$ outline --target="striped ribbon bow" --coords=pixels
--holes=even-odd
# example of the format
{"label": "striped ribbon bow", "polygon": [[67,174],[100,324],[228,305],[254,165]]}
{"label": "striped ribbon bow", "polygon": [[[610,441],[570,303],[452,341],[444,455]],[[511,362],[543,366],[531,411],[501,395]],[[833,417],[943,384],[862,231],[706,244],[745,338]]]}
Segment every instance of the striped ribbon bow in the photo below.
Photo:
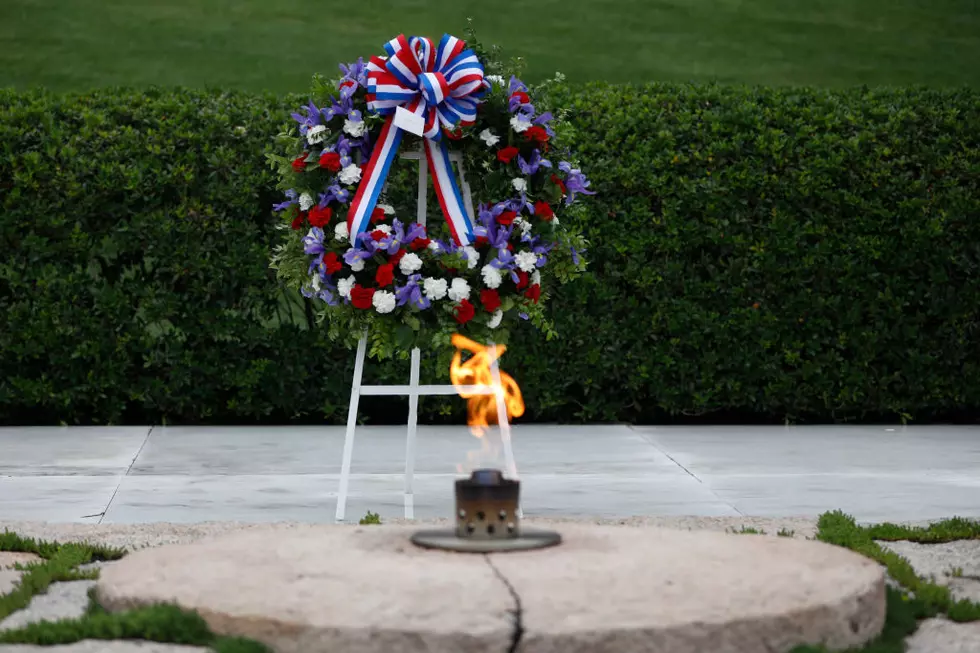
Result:
{"label": "striped ribbon bow", "polygon": [[443,214],[457,245],[469,245],[473,239],[473,225],[465,207],[450,163],[448,147],[442,133],[444,128],[450,130],[475,123],[478,105],[490,86],[485,80],[483,67],[475,53],[467,49],[464,40],[445,34],[436,48],[429,38],[399,36],[384,45],[388,57],[372,57],[367,67],[368,75],[367,101],[369,110],[387,117],[349,210],[347,220],[352,242],[366,230],[400,143],[403,131],[407,130],[423,138],[428,165]]}

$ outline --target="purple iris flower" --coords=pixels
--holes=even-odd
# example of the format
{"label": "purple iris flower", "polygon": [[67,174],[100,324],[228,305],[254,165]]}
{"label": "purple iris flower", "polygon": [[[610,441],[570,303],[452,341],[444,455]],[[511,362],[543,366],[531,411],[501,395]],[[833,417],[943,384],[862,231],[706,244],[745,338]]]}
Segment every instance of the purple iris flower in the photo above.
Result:
{"label": "purple iris flower", "polygon": [[304,252],[309,255],[321,255],[325,252],[324,243],[324,233],[322,229],[318,227],[312,227],[308,234],[303,238]]}
{"label": "purple iris flower", "polygon": [[407,303],[416,308],[423,310],[428,309],[432,302],[423,294],[422,289],[419,285],[421,278],[421,274],[413,274],[408,277],[408,281],[406,285],[400,287],[396,286],[396,295],[397,305],[402,306]]}
{"label": "purple iris flower", "polygon": [[285,193],[287,200],[281,203],[273,205],[273,211],[278,212],[298,203],[298,195],[296,191],[292,189],[285,191]]}
{"label": "purple iris flower", "polygon": [[519,198],[515,198],[506,202],[506,204],[510,210],[514,211],[519,214],[526,209],[532,216],[535,212],[533,204],[527,199],[526,193],[522,192]]}
{"label": "purple iris flower", "polygon": [[[580,252],[576,250],[576,248],[570,245],[570,249],[572,260],[575,265],[579,265],[580,261],[580,257],[579,256]],[[585,250],[580,253],[584,254]]]}
{"label": "purple iris flower", "polygon": [[[355,262],[359,260],[363,261],[369,259],[373,254],[373,252],[369,252],[365,249],[356,247],[352,247],[345,252],[343,256],[344,261],[350,266]],[[363,234],[358,238],[360,239],[365,235]]]}
{"label": "purple iris flower", "polygon": [[544,127],[549,137],[555,138],[555,133],[549,123],[553,120],[553,116],[551,112],[545,112],[533,120],[533,123]]}
{"label": "purple iris flower", "polygon": [[392,222],[392,232],[386,238],[381,241],[380,245],[389,255],[393,255],[399,251],[403,245],[411,243],[416,239],[425,237],[425,230],[420,224],[414,223],[406,230],[404,224],[395,217]]}
{"label": "purple iris flower", "polygon": [[595,195],[596,193],[588,189],[590,182],[580,170],[572,167],[569,162],[560,162],[559,169],[566,173],[565,185],[568,193],[565,204],[567,206],[573,203],[576,194]]}
{"label": "purple iris flower", "polygon": [[517,315],[523,320],[527,320],[529,319],[529,315],[528,314],[524,312],[521,312]]}
{"label": "purple iris flower", "polygon": [[513,227],[506,227],[497,223],[496,218],[509,208],[507,203],[499,203],[491,207],[486,204],[481,204],[478,213],[478,226],[474,228],[474,236],[487,238],[491,247],[506,249]]}
{"label": "purple iris flower", "polygon": [[551,162],[546,159],[543,159],[539,149],[535,148],[531,154],[530,161],[526,161],[520,154],[518,157],[518,165],[523,174],[530,175],[537,173],[540,167],[551,168],[552,166]]}
{"label": "purple iris flower", "polygon": [[307,106],[301,108],[307,115],[295,112],[290,115],[300,124],[300,132],[304,136],[310,127],[322,124],[321,115],[321,111],[311,99]]}
{"label": "purple iris flower", "polygon": [[340,64],[340,69],[343,74],[343,81],[351,80],[357,85],[366,86],[367,82],[367,69],[363,57],[359,57],[357,61],[348,65]]}
{"label": "purple iris flower", "polygon": [[326,193],[321,193],[319,196],[319,204],[320,208],[325,208],[330,202],[335,201],[341,204],[346,204],[350,197],[350,193],[351,192],[335,183],[327,188]]}
{"label": "purple iris flower", "polygon": [[453,240],[434,240],[438,247],[438,253],[451,255],[455,253],[460,249]]}
{"label": "purple iris flower", "polygon": [[330,286],[326,287],[322,287],[320,291],[316,296],[326,303],[331,306],[336,306],[338,302],[334,294],[335,288]]}
{"label": "purple iris flower", "polygon": [[499,248],[497,255],[489,264],[493,267],[499,270],[513,270],[516,264],[514,255],[507,249],[505,244],[504,248]]}
{"label": "purple iris flower", "polygon": [[526,85],[519,79],[512,75],[509,81],[509,93],[512,94],[519,91],[526,93],[528,90]]}

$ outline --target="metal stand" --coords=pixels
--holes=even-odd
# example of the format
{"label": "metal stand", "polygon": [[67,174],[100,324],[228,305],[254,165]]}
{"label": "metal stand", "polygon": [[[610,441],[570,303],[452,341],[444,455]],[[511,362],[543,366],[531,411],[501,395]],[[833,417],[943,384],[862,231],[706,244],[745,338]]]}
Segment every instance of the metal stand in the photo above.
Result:
{"label": "metal stand", "polygon": [[[511,479],[518,480],[518,475],[511,442],[511,433],[494,343],[490,343],[492,364],[491,369],[494,385],[474,385],[457,387],[453,385],[419,385],[421,351],[417,348],[412,349],[409,385],[384,385],[362,386],[362,380],[367,344],[367,334],[363,334],[357,348],[343,452],[335,518],[338,523],[344,521],[345,517],[358,408],[360,396],[407,396],[409,401],[409,411],[407,428],[404,488],[404,513],[406,519],[414,519],[414,495],[413,490],[418,401],[420,396],[447,395],[457,395],[460,389],[468,393],[487,395],[495,394],[500,436],[508,474]],[[424,151],[402,153],[401,158],[419,161],[417,222],[424,226],[426,222],[427,168]],[[471,218],[475,217],[472,203],[470,187],[465,180],[461,157],[456,153],[451,153],[450,160],[457,163],[464,200]]]}

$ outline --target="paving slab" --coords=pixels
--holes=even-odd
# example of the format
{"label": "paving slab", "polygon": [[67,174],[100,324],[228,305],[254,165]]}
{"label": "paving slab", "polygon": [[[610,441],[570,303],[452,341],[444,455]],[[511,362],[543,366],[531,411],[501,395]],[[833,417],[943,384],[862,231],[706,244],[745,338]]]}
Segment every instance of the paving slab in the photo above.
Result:
{"label": "paving slab", "polygon": [[[619,526],[567,525],[562,527],[563,545],[534,553],[471,555],[421,550],[407,540],[414,529],[400,526],[269,528],[223,536],[195,543],[141,550],[104,570],[98,584],[99,602],[112,611],[168,601],[199,612],[218,633],[258,638],[282,653],[452,652],[513,650],[512,643],[520,640],[520,651],[528,653],[683,653],[708,650],[723,653],[764,650],[783,653],[802,643],[822,643],[838,648],[860,645],[877,635],[884,622],[884,574],[877,564],[849,551],[824,544],[785,538]],[[357,601],[350,601],[350,589],[356,587]]]}
{"label": "paving slab", "polygon": [[973,499],[980,491],[980,427],[931,426],[919,427],[859,426],[727,427],[633,427],[660,450],[700,480],[720,498],[743,513],[756,515],[815,514],[839,508],[865,522],[936,519],[954,515],[980,516],[980,504]]}
{"label": "paving slab", "polygon": [[410,527],[378,527],[309,526],[297,528],[256,530],[195,543],[137,551],[104,571],[98,585],[99,602],[113,612],[168,601],[199,612],[215,633],[248,637],[263,641],[280,653],[376,652],[495,653],[507,650],[513,630],[513,598],[482,556],[468,557],[419,549],[408,542]]}
{"label": "paving slab", "polygon": [[6,645],[0,644],[0,653],[206,653],[212,649],[205,648],[131,640],[117,640],[113,641],[97,640],[84,640],[73,644],[50,646],[20,645]]}
{"label": "paving slab", "polygon": [[82,522],[97,523],[108,505],[122,477],[105,475],[83,476],[0,476],[0,519],[13,520],[23,520],[40,519],[58,522]]}
{"label": "paving slab", "polygon": [[919,623],[916,633],[906,640],[906,653],[980,653],[980,622],[962,623],[956,623],[943,619],[929,619]]}
{"label": "paving slab", "polygon": [[116,475],[125,473],[137,455],[150,430],[148,426],[132,427],[0,427],[0,477],[7,475],[19,476],[40,475],[64,476],[85,475]]}

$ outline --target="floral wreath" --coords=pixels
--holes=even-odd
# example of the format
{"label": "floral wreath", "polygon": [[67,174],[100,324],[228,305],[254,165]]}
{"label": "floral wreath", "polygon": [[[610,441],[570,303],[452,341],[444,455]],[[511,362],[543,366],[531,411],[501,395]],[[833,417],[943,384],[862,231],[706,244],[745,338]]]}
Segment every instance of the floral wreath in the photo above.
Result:
{"label": "floral wreath", "polygon": [[[543,309],[553,283],[565,283],[585,270],[585,241],[574,225],[582,213],[579,197],[592,194],[589,181],[559,144],[563,115],[536,109],[527,86],[471,40],[471,46],[447,34],[437,45],[425,38],[400,36],[385,45],[387,56],[340,66],[343,76],[331,82],[315,76],[311,101],[291,116],[298,124],[276,138],[281,154],[270,154],[286,198],[273,208],[284,219],[285,242],[277,247],[272,262],[281,279],[313,302],[319,321],[327,323],[331,337],[353,347],[367,330],[374,358],[406,353],[413,346],[445,348],[456,331],[484,341],[506,343],[511,326],[526,319],[551,337],[555,335]],[[393,164],[400,154],[421,150],[444,220],[428,219],[428,229],[415,221],[418,171],[407,165],[400,173]],[[457,183],[451,159],[458,152],[471,187]],[[537,89],[547,96],[548,81]],[[467,190],[479,201],[474,208]]]}

